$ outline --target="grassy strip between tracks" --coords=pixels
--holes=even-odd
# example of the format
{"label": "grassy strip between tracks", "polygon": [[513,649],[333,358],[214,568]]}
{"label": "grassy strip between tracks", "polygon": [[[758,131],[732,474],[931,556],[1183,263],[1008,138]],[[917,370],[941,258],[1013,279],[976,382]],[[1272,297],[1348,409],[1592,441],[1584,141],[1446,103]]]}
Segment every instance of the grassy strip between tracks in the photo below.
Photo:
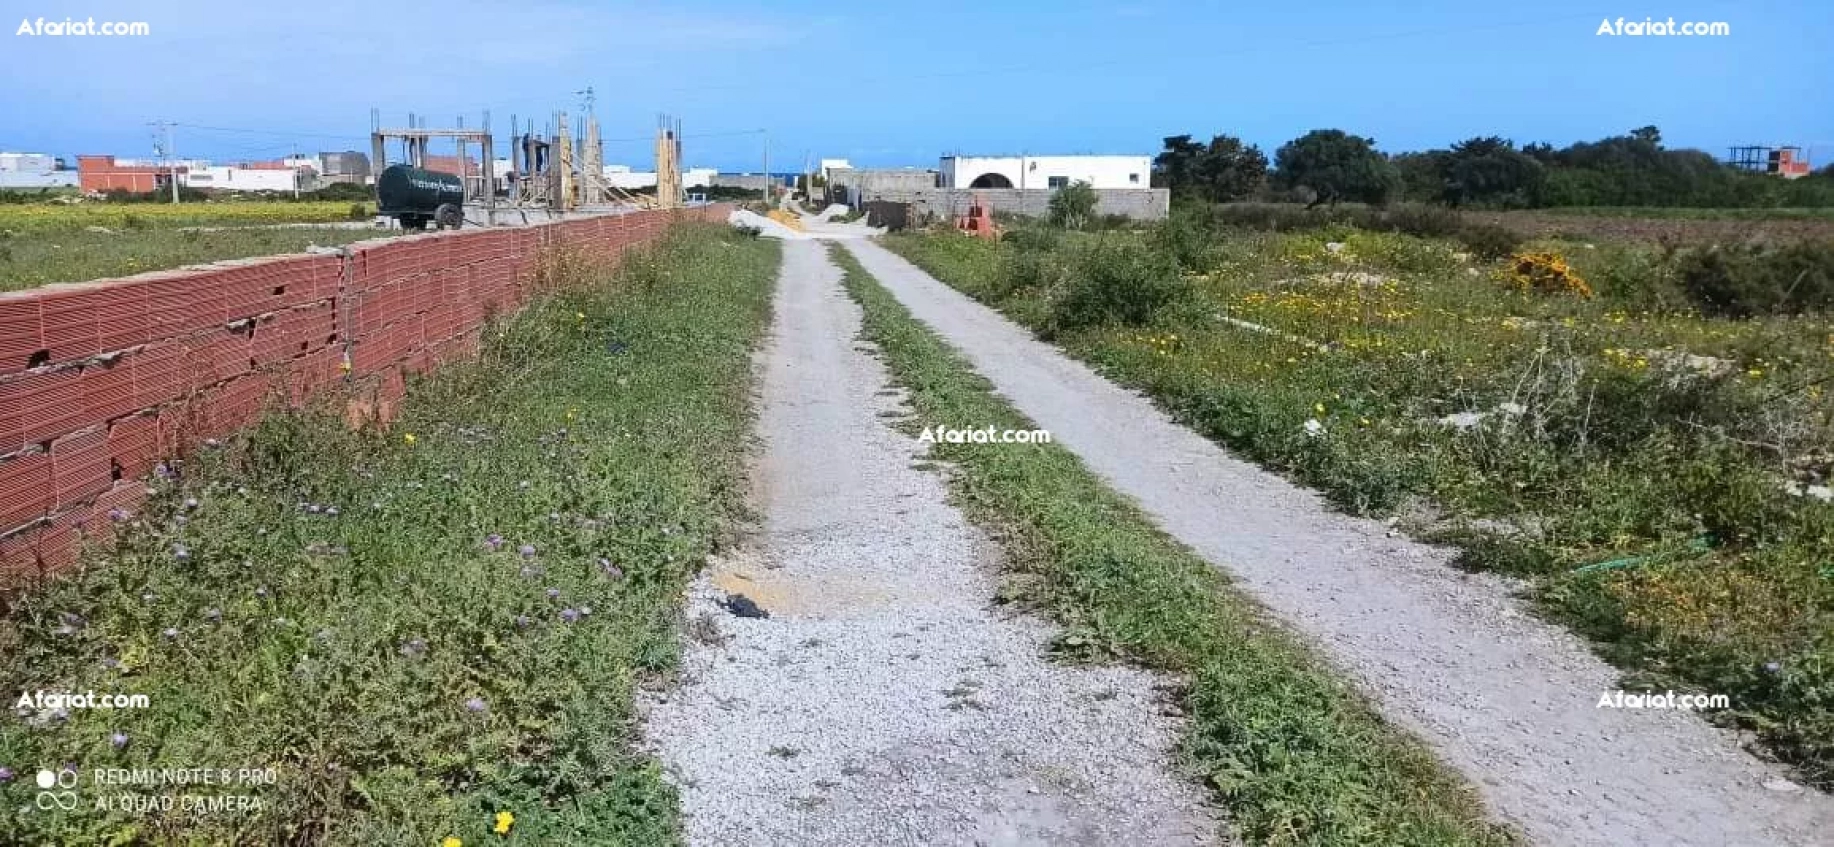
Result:
{"label": "grassy strip between tracks", "polygon": [[[633,689],[675,662],[679,593],[742,506],[742,452],[750,424],[749,351],[764,325],[777,254],[773,244],[712,226],[684,225],[657,247],[629,253],[616,273],[578,267],[580,283],[490,328],[484,354],[416,384],[390,430],[351,432],[332,414],[283,414],[186,462],[134,516],[114,549],[97,551],[81,573],[37,587],[0,619],[0,690],[147,693],[151,708],[136,710],[26,710],[0,721],[0,762],[14,777],[0,787],[0,842],[26,844],[609,844],[654,845],[677,841],[676,800],[652,761],[633,750]],[[235,813],[95,809],[95,800],[118,792],[90,786],[94,768],[276,768],[274,785],[138,789],[143,794],[254,795],[261,809]],[[82,770],[81,806],[70,812],[35,809],[33,773],[68,763]]]}
{"label": "grassy strip between tracks", "polygon": [[[1444,770],[1420,744],[1382,721],[1353,690],[1229,585],[1225,576],[1158,530],[1138,509],[1105,486],[1066,449],[1055,445],[936,443],[933,454],[960,469],[950,477],[959,502],[976,521],[994,532],[1007,550],[1008,596],[1040,606],[1065,628],[1058,645],[1068,656],[1095,660],[1123,658],[1187,677],[1182,704],[1190,719],[1180,754],[1190,769],[1216,792],[1240,838],[1249,843],[1332,845],[1512,844],[1512,835],[1488,821],[1470,789]],[[895,381],[911,393],[913,432],[925,422],[1002,429],[1035,428],[945,343],[917,321],[845,251],[836,250],[850,292],[865,310],[864,337],[879,347]]]}

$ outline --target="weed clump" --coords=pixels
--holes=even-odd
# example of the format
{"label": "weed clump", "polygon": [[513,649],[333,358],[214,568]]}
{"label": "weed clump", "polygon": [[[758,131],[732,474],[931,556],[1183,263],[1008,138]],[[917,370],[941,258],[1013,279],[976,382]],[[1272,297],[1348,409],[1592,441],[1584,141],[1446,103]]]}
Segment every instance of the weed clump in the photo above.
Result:
{"label": "weed clump", "polygon": [[1123,244],[1105,249],[1099,246],[1081,250],[1073,260],[1061,293],[1050,307],[1049,328],[1053,334],[1103,325],[1143,325],[1189,293],[1189,285],[1181,276],[1176,262],[1159,252],[1138,244]]}
{"label": "weed clump", "polygon": [[1685,250],[1676,258],[1679,284],[1704,313],[1732,317],[1744,317],[1823,311],[1834,306],[1834,242],[1808,242],[1784,246],[1748,245]]}

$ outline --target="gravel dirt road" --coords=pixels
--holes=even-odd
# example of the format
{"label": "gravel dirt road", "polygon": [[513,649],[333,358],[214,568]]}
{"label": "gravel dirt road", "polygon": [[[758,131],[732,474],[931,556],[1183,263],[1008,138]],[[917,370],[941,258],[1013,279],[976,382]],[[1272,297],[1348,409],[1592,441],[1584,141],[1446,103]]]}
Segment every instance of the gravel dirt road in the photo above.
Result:
{"label": "gravel dirt road", "polygon": [[1834,799],[1788,781],[1786,773],[1743,752],[1731,736],[1688,712],[1598,708],[1601,693],[1616,690],[1618,674],[1570,633],[1532,617],[1503,580],[1466,574],[1449,566],[1450,552],[1388,535],[1385,525],[1332,512],[1317,496],[1241,460],[1172,421],[1146,399],[1116,386],[871,241],[849,240],[847,249],[914,314],[961,351],[1005,397],[1121,492],[1136,499],[1166,530],[1236,578],[1238,584],[1316,644],[1370,693],[1388,716],[1418,733],[1478,788],[1493,811],[1545,845],[1827,845],[1834,830]]}
{"label": "gravel dirt road", "polygon": [[[691,634],[679,684],[648,705],[647,740],[680,790],[686,837],[694,845],[1072,845],[1211,843],[1218,828],[1197,789],[1173,774],[1170,752],[1178,724],[1162,714],[1161,679],[1130,667],[1064,667],[1043,657],[1052,630],[1039,621],[994,610],[994,547],[949,504],[936,472],[915,468],[921,445],[886,425],[901,404],[880,365],[856,339],[860,311],[840,287],[840,274],[817,241],[788,240],[776,298],[774,330],[761,366],[761,454],[753,473],[761,525],[747,546],[709,570],[688,600]],[[770,616],[735,616],[732,594],[744,595]]]}

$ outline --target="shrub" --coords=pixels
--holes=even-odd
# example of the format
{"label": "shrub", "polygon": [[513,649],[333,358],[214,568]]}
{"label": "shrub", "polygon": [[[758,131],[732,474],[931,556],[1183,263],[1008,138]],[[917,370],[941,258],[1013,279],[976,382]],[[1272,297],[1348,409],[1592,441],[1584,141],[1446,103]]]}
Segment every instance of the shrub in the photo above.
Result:
{"label": "shrub", "polygon": [[1055,231],[1034,226],[1024,226],[1010,229],[1001,235],[1001,240],[1010,245],[1018,252],[1048,252],[1056,250],[1061,242],[1059,234]]}
{"label": "shrub", "polygon": [[1522,242],[1521,237],[1511,229],[1492,224],[1475,224],[1466,226],[1459,230],[1456,235],[1457,240],[1475,257],[1485,260],[1496,260],[1504,258],[1515,252]]}
{"label": "shrub", "polygon": [[1202,272],[1208,269],[1210,252],[1214,244],[1214,231],[1206,217],[1200,213],[1179,213],[1161,222],[1153,228],[1148,241],[1156,249],[1170,256],[1186,271]]}
{"label": "shrub", "polygon": [[1068,229],[1082,229],[1092,221],[1099,199],[1093,187],[1085,181],[1078,181],[1054,192],[1049,201],[1049,219],[1052,225]]}
{"label": "shrub", "polygon": [[1046,292],[1054,290],[1062,280],[1064,270],[1062,262],[1053,252],[1032,250],[1015,252],[1004,258],[998,272],[994,274],[986,287],[986,295],[991,301],[998,302],[1021,290],[1031,290]]}
{"label": "shrub", "polygon": [[1581,276],[1569,266],[1559,254],[1548,252],[1518,254],[1512,257],[1508,278],[1516,287],[1548,294],[1572,294],[1582,298],[1592,297],[1591,288]]}
{"label": "shrub", "polygon": [[1362,209],[1360,214],[1353,216],[1350,223],[1366,229],[1394,231],[1425,238],[1452,237],[1467,227],[1459,214],[1442,207],[1419,204],[1397,204],[1386,209]]}
{"label": "shrub", "polygon": [[1735,317],[1820,311],[1834,307],[1834,242],[1806,242],[1782,246],[1748,245],[1689,250],[1677,256],[1677,275],[1680,286],[1705,313]]}
{"label": "shrub", "polygon": [[1049,319],[1049,330],[1054,333],[1107,324],[1140,325],[1148,323],[1162,310],[1183,298],[1188,292],[1189,286],[1170,257],[1143,245],[1123,244],[1105,249],[1099,246],[1079,252],[1069,269],[1062,293],[1052,304]]}

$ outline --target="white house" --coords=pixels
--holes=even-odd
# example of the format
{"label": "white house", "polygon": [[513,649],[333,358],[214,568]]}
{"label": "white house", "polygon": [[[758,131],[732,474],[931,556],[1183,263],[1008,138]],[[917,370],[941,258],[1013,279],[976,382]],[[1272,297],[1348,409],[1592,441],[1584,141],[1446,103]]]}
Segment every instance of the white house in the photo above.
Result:
{"label": "white house", "polygon": [[180,175],[182,184],[194,189],[228,191],[266,191],[289,192],[297,190],[311,190],[314,186],[314,171],[303,168],[250,168],[231,166],[209,166],[190,170]]}
{"label": "white house", "polygon": [[941,158],[939,186],[945,188],[1009,188],[1042,189],[1061,188],[1081,180],[1098,189],[1145,189],[1150,187],[1151,157],[1143,155],[1074,155],[1070,156],[945,156]]}

